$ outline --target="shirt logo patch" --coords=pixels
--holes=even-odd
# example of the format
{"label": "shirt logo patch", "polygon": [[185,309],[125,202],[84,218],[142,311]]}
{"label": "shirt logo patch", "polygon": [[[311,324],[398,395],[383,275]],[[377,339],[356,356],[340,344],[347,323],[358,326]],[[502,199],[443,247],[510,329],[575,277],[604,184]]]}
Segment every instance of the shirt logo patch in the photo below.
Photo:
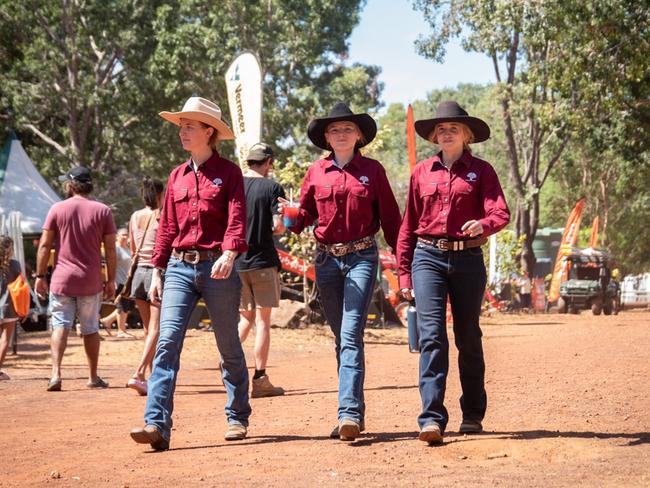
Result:
{"label": "shirt logo patch", "polygon": [[223,183],[222,179],[218,177],[212,180],[212,181],[215,186],[220,187]]}
{"label": "shirt logo patch", "polygon": [[475,182],[477,178],[477,177],[476,173],[472,172],[471,172],[467,174],[467,179],[465,179],[469,182]]}
{"label": "shirt logo patch", "polygon": [[366,176],[361,176],[359,179],[360,182],[364,185],[368,185],[369,183],[369,178]]}

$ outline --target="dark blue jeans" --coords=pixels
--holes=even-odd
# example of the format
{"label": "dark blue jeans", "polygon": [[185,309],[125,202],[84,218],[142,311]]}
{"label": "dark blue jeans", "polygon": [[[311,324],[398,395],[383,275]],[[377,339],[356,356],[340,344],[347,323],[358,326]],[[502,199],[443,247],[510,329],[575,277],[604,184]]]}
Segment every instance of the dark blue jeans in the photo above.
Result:
{"label": "dark blue jeans", "polygon": [[316,258],[316,281],[325,315],[334,335],[339,378],[338,419],[348,418],[362,423],[365,415],[365,405],[363,388],[365,373],[364,345],[363,338],[368,309],[375,283],[378,263],[378,252],[375,246],[368,249],[337,257],[321,252]]}
{"label": "dark blue jeans", "polygon": [[237,423],[247,426],[251,410],[248,394],[249,379],[244,355],[238,335],[239,307],[241,284],[237,271],[233,271],[228,279],[219,280],[209,277],[213,261],[203,261],[195,265],[184,262],[172,257],[166,269],[160,323],[160,333],[151,375],[148,381],[148,394],[144,417],[145,423],[155,425],[169,441],[172,424],[173,399],[187,325],[198,299],[202,297],[208,309],[218,348],[222,358],[223,380],[227,395],[225,410],[228,423]]}
{"label": "dark blue jeans", "polygon": [[462,392],[460,403],[464,419],[482,420],[486,412],[487,398],[484,386],[484,375],[485,369],[479,318],[486,282],[486,272],[481,248],[452,252],[444,251],[418,241],[412,264],[412,279],[416,301],[420,351],[419,385],[423,411],[418,418],[420,428],[432,422],[436,422],[444,433],[448,420],[448,414],[444,404],[447,377],[449,366],[449,344],[446,326],[446,306],[448,296],[451,304],[455,342],[458,352],[458,362]]}

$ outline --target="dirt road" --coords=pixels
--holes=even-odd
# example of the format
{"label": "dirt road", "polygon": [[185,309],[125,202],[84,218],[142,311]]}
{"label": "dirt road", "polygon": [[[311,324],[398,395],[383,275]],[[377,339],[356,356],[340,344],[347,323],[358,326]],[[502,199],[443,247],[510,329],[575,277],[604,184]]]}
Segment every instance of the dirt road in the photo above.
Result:
{"label": "dirt road", "polygon": [[[497,315],[483,319],[487,370],[488,412],[483,436],[462,436],[457,433],[460,417],[456,355],[453,349],[447,395],[450,422],[443,447],[428,447],[416,439],[418,409],[417,356],[407,352],[405,329],[366,331],[367,374],[366,378],[367,432],[354,444],[327,438],[336,421],[337,384],[332,339],[326,327],[302,330],[273,329],[270,379],[288,390],[285,397],[252,400],[253,414],[247,440],[235,444],[223,441],[225,391],[218,380],[217,357],[212,334],[196,330],[187,333],[176,397],[171,450],[156,454],[130,440],[128,430],[141,426],[144,399],[124,387],[141,353],[142,341],[107,338],[101,346],[100,372],[112,385],[107,391],[86,390],[86,369],[81,340],[72,337],[64,362],[63,392],[45,392],[50,360],[47,333],[22,334],[18,357],[10,356],[6,368],[13,380],[0,383],[0,486],[150,487],[155,486],[312,486],[321,485],[372,486],[650,486],[650,312],[632,311],[615,316],[569,315]],[[250,359],[252,343],[245,344]]]}

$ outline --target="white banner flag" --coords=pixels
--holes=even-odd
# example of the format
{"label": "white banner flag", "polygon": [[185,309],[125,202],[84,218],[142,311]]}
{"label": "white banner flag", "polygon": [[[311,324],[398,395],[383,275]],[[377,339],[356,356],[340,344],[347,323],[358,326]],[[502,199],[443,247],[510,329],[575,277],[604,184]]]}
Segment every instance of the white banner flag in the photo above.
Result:
{"label": "white banner flag", "polygon": [[262,106],[262,84],[260,64],[255,54],[251,52],[244,52],[235,59],[226,72],[225,77],[233,129],[240,165],[243,166],[250,147],[261,140]]}

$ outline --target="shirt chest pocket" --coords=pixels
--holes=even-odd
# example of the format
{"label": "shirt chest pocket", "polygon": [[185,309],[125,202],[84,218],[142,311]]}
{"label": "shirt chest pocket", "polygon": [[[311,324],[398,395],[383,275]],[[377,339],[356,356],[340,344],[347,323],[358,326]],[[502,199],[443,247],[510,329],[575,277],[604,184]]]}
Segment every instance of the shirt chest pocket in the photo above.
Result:
{"label": "shirt chest pocket", "polygon": [[367,211],[371,207],[372,203],[372,196],[369,190],[362,186],[354,186],[349,189],[349,207],[351,211]]}
{"label": "shirt chest pocket", "polygon": [[199,209],[201,212],[214,213],[218,213],[220,209],[224,207],[225,203],[225,192],[223,191],[221,186],[213,186],[199,189]]}
{"label": "shirt chest pocket", "polygon": [[330,186],[316,187],[314,195],[316,202],[319,223],[322,225],[326,225],[332,218],[336,211],[336,204],[334,201],[332,187]]}

